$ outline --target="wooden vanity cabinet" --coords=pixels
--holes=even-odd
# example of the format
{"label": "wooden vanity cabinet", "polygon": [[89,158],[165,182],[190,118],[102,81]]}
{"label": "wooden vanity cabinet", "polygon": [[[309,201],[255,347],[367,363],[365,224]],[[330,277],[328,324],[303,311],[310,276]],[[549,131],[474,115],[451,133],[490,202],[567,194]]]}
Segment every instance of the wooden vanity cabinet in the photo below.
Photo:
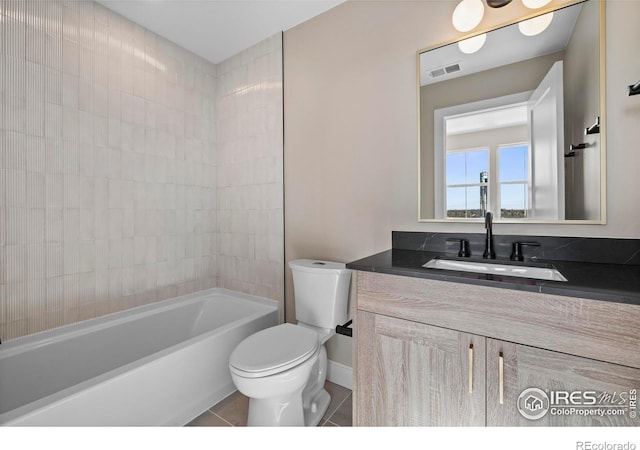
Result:
{"label": "wooden vanity cabinet", "polygon": [[[528,420],[517,411],[518,396],[527,388],[534,387],[547,391],[576,393],[573,407],[587,412],[595,408],[590,404],[596,396],[595,392],[605,392],[611,395],[611,405],[597,409],[616,410],[615,404],[622,400],[621,395],[628,399],[628,390],[635,387],[640,392],[640,369],[628,367],[527,346],[487,338],[487,389],[486,404],[487,426],[640,426],[640,418],[631,418],[628,411],[623,415],[580,415],[576,414],[556,415],[548,413],[538,420]],[[503,355],[503,379],[502,390],[503,402],[500,403],[500,354]]]}
{"label": "wooden vanity cabinet", "polygon": [[358,370],[356,383],[358,399],[355,422],[360,425],[385,426],[483,426],[485,422],[485,351],[486,339],[475,335],[366,312],[358,311],[356,323],[360,334],[357,349]]}
{"label": "wooden vanity cabinet", "polygon": [[640,348],[640,307],[631,305],[516,291],[367,272],[357,272],[357,309],[354,334],[355,343],[354,424],[358,426],[546,426],[640,425],[640,420],[629,415],[615,416],[546,415],[538,420],[525,419],[516,409],[518,398],[525,389],[535,387],[545,391],[602,391],[613,394],[640,387],[640,352],[630,350]]}

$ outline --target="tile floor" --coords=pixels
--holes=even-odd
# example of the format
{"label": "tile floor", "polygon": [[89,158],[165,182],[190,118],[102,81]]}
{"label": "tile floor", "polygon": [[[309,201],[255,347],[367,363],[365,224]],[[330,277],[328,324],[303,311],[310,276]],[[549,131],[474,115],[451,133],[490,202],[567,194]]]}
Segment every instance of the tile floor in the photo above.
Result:
{"label": "tile floor", "polygon": [[[246,426],[249,399],[245,396],[237,391],[202,414],[186,425],[188,426]],[[331,396],[331,401],[327,411],[318,426],[334,426],[347,427],[352,425],[352,396],[350,390],[339,385],[326,381],[325,387]]]}

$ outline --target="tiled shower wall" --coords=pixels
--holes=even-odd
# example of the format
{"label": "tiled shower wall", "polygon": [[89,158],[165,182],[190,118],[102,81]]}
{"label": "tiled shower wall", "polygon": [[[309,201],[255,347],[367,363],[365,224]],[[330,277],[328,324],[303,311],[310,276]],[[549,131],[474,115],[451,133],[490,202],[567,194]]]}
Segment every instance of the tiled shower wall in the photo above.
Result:
{"label": "tiled shower wall", "polygon": [[[3,340],[217,285],[217,236],[216,101],[216,66],[186,51],[93,2],[0,0],[0,101],[0,339]],[[270,206],[271,185],[255,185],[241,208]],[[252,255],[238,250],[246,244],[233,236],[231,246],[222,238],[223,250],[238,255],[234,280],[243,269],[243,256],[261,256],[257,249]],[[257,137],[238,123],[230,127],[244,136]],[[251,217],[251,221],[279,222],[265,209],[266,217]],[[246,118],[246,103],[229,112]],[[252,173],[255,182],[268,182],[257,168]],[[225,164],[239,162],[239,158],[226,153]],[[269,281],[253,277],[260,286],[271,286]],[[224,219],[234,206],[225,202]],[[220,95],[217,100],[224,104],[228,97]],[[228,202],[226,190],[219,199]],[[223,270],[222,279],[227,280],[230,274]],[[272,163],[266,159],[255,166]]]}
{"label": "tiled shower wall", "polygon": [[0,0],[0,97],[2,112],[0,129],[0,341],[213,286],[220,286],[284,301],[282,117],[282,49],[280,33],[216,66],[92,2],[46,0]]}
{"label": "tiled shower wall", "polygon": [[278,34],[218,64],[217,106],[218,204],[218,286],[267,297],[284,302],[283,185],[283,136],[282,35]]}

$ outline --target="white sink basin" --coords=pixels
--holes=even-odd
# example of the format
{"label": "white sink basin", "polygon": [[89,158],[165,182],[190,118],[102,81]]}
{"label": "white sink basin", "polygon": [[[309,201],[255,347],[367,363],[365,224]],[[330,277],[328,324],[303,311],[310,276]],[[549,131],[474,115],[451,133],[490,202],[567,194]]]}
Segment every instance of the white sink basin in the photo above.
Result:
{"label": "white sink basin", "polygon": [[495,275],[507,276],[545,280],[566,282],[567,280],[558,270],[552,267],[541,267],[521,265],[511,265],[496,263],[489,263],[473,261],[463,261],[438,258],[433,258],[421,267],[432,269],[450,270]]}

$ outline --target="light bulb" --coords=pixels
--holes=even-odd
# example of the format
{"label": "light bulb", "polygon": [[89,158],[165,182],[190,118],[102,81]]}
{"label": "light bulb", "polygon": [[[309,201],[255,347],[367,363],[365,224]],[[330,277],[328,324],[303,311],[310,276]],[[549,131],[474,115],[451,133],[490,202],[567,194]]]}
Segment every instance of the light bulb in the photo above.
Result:
{"label": "light bulb", "polygon": [[484,6],[481,0],[462,0],[456,7],[453,13],[452,19],[453,25],[458,31],[465,32],[470,31],[480,24],[484,14]]}
{"label": "light bulb", "polygon": [[551,24],[553,17],[553,12],[551,12],[546,14],[523,21],[518,24],[521,33],[526,36],[533,36],[537,35],[541,33]]}
{"label": "light bulb", "polygon": [[531,9],[536,9],[541,8],[545,6],[550,3],[551,0],[522,0],[523,5],[528,8]]}
{"label": "light bulb", "polygon": [[484,45],[487,35],[484,33],[477,36],[463,40],[458,42],[458,46],[461,51],[466,54],[471,54],[477,52]]}

